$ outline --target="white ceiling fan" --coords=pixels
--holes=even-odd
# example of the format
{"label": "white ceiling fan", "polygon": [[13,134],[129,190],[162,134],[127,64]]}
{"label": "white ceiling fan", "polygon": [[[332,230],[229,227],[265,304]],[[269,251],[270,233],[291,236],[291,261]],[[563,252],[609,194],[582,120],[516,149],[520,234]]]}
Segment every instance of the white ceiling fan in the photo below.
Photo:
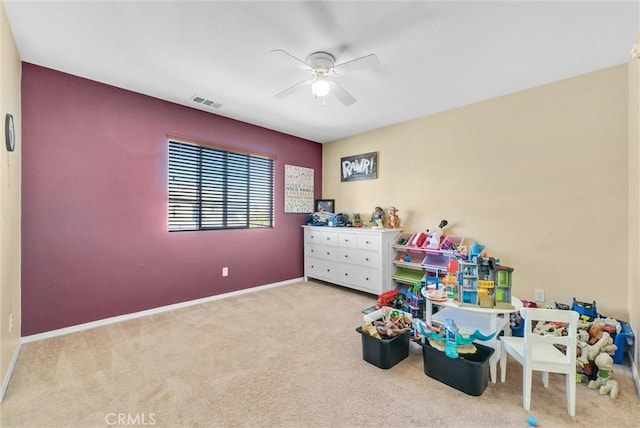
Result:
{"label": "white ceiling fan", "polygon": [[277,49],[270,52],[283,54],[293,59],[303,66],[303,69],[311,74],[311,78],[302,81],[276,94],[275,97],[281,99],[307,87],[311,87],[312,94],[317,98],[323,98],[330,93],[346,106],[356,103],[356,99],[339,84],[333,77],[350,72],[368,68],[372,68],[379,65],[379,59],[375,54],[371,54],[335,65],[335,58],[332,54],[325,52],[315,52],[309,55],[305,62],[286,51],[281,49]]}

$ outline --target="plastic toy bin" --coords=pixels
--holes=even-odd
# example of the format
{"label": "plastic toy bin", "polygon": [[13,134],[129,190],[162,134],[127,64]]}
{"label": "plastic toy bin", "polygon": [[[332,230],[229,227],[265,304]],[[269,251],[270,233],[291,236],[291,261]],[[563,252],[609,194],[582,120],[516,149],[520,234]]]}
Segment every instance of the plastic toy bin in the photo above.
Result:
{"label": "plastic toy bin", "polygon": [[481,396],[488,384],[489,374],[489,360],[493,353],[494,349],[475,343],[477,350],[474,354],[462,354],[456,359],[447,357],[445,353],[433,347],[427,342],[422,344],[423,350],[424,371],[426,375],[445,384],[469,395],[476,396]]}
{"label": "plastic toy bin", "polygon": [[614,343],[617,348],[613,357],[614,363],[619,364],[623,364],[624,354],[627,345],[631,346],[633,343],[633,333],[629,324],[623,321],[619,321],[621,326],[621,331],[614,336]]}
{"label": "plastic toy bin", "polygon": [[362,347],[363,359],[369,363],[374,365],[382,369],[389,369],[407,357],[409,353],[409,344],[411,332],[409,331],[390,339],[378,339],[363,332],[361,327],[357,327],[356,331],[361,334],[362,340]]}

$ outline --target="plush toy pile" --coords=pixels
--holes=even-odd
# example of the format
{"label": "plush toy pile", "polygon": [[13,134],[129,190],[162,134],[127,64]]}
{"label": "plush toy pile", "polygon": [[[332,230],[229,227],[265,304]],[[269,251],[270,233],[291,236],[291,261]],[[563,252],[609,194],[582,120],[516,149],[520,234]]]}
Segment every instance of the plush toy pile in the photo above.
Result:
{"label": "plush toy pile", "polygon": [[401,311],[391,311],[389,314],[378,320],[370,322],[365,322],[362,327],[363,332],[379,339],[389,339],[400,335],[412,329],[412,320]]}
{"label": "plush toy pile", "polygon": [[620,333],[621,325],[617,320],[609,318],[599,318],[589,322],[580,322],[578,329],[578,346],[577,371],[580,381],[589,381],[587,386],[592,389],[598,389],[601,395],[609,394],[614,400],[618,394],[618,386],[616,381],[612,379],[613,357],[617,349],[611,334]]}
{"label": "plush toy pile", "polygon": [[[619,333],[621,329],[620,321],[610,318],[598,318],[591,321],[581,321],[578,326],[578,343],[576,368],[577,374],[577,381],[581,383],[588,383],[588,389],[598,389],[601,395],[609,394],[615,400],[619,391],[618,384],[612,377],[613,357],[617,349],[611,334]],[[544,322],[540,321],[535,325],[533,332],[539,334],[550,334],[558,336],[563,336],[567,334],[565,324]]]}

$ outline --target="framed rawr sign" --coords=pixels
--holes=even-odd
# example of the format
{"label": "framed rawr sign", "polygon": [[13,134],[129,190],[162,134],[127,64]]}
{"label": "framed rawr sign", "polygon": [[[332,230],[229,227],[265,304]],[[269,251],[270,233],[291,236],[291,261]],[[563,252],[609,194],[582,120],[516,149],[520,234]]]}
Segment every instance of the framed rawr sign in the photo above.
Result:
{"label": "framed rawr sign", "polygon": [[364,180],[377,179],[378,156],[377,152],[373,152],[341,158],[341,163],[340,167],[341,171],[341,181],[344,182],[349,181]]}

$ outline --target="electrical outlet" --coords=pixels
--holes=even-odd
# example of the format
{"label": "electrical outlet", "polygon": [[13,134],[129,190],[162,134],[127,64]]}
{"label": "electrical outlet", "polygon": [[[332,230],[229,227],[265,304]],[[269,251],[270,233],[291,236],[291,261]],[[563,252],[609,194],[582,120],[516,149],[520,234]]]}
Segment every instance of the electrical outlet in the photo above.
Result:
{"label": "electrical outlet", "polygon": [[545,301],[545,295],[544,290],[540,289],[535,289],[534,292],[534,298],[536,302],[541,302],[541,303]]}
{"label": "electrical outlet", "polygon": [[11,313],[9,317],[9,333],[12,333],[13,331],[13,326],[14,322],[13,313]]}
{"label": "electrical outlet", "polygon": [[222,270],[222,276],[224,277],[228,276],[228,267],[223,267]]}

